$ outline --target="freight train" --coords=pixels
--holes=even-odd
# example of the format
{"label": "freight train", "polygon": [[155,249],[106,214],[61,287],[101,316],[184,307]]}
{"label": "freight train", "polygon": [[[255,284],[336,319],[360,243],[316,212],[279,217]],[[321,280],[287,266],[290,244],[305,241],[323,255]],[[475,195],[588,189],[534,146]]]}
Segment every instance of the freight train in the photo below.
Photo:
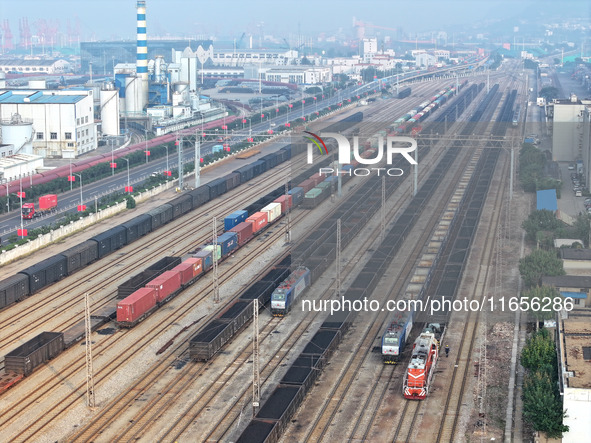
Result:
{"label": "freight train", "polygon": [[414,316],[414,310],[410,310],[400,312],[396,312],[394,319],[389,325],[382,338],[382,345],[381,350],[384,364],[396,364],[399,360],[405,346],[406,342],[410,335],[412,329]]}
{"label": "freight train", "polygon": [[409,363],[404,377],[403,388],[403,394],[406,399],[416,399],[421,400],[425,399],[429,392],[438,358],[439,354],[439,347],[445,328],[443,324],[429,324],[422,333],[418,336],[413,345],[411,359]]}
{"label": "freight train", "polygon": [[[448,99],[459,92],[456,87],[452,85],[440,91],[429,99],[429,100],[422,103],[415,109],[411,110],[395,121],[389,131],[394,135],[398,135],[410,132],[415,125],[427,117],[439,107],[446,103]],[[460,86],[460,90],[469,83],[466,79]]]}
{"label": "freight train", "polygon": [[[288,145],[273,153],[268,154],[249,164],[241,167],[226,175],[190,191],[162,205],[93,237],[79,244],[0,281],[0,309],[31,295],[75,272],[152,232],[172,221],[264,173],[303,151],[296,152],[292,145]],[[359,112],[331,125],[327,130],[337,132],[363,119],[363,113]],[[306,149],[302,145],[300,149]]]}
{"label": "freight train", "polygon": [[310,272],[308,268],[304,267],[299,267],[273,291],[271,298],[271,311],[274,317],[275,316],[281,317],[287,314],[296,300],[310,285]]}

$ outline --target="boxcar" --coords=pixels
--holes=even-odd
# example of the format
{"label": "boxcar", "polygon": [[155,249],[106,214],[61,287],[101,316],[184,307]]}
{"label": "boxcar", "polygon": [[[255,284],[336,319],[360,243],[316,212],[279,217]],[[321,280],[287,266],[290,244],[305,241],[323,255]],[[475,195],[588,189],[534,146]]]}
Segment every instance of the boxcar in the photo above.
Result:
{"label": "boxcar", "polygon": [[213,199],[218,197],[223,194],[227,191],[226,182],[227,181],[223,178],[218,178],[206,184],[206,186],[208,186],[210,190],[210,200],[214,200]]}
{"label": "boxcar", "polygon": [[204,185],[190,191],[187,193],[192,196],[193,201],[192,205],[194,210],[195,209],[208,202],[210,198],[210,192],[209,187]]}
{"label": "boxcar", "polygon": [[89,239],[98,243],[98,258],[101,258],[111,253],[127,244],[126,239],[126,228],[122,226],[116,226]]}
{"label": "boxcar", "polygon": [[147,212],[147,214],[151,216],[152,220],[152,231],[156,230],[161,226],[171,221],[172,219],[172,206],[166,203],[162,205]]}
{"label": "boxcar", "polygon": [[27,275],[19,273],[17,273],[0,282],[0,309],[5,307],[15,302],[24,298],[29,295],[29,279]]}
{"label": "boxcar", "polygon": [[178,197],[168,202],[172,207],[172,218],[175,219],[185,214],[193,209],[193,199],[191,195],[187,194]]}
{"label": "boxcar", "polygon": [[241,177],[240,173],[233,172],[223,177],[226,181],[226,191],[228,191],[235,188],[241,184]]}
{"label": "boxcar", "polygon": [[91,240],[88,240],[77,245],[62,252],[62,254],[66,259],[67,274],[70,275],[94,261],[98,258],[98,246],[96,242]]}
{"label": "boxcar", "polygon": [[250,180],[254,178],[255,167],[252,163],[248,165],[244,166],[235,170],[234,172],[240,174],[240,180],[242,184],[243,184]]}
{"label": "boxcar", "polygon": [[142,214],[120,225],[126,229],[127,244],[131,243],[143,236],[151,232],[152,226],[152,219],[150,215],[146,214]]}
{"label": "boxcar", "polygon": [[26,275],[29,277],[29,291],[31,295],[67,275],[67,260],[63,255],[58,254],[23,270],[19,272]]}

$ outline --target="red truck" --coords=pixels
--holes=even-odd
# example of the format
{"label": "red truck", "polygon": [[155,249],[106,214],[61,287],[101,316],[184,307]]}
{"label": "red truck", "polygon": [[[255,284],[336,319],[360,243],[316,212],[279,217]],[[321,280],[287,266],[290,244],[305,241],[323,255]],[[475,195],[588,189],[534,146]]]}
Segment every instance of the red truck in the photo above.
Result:
{"label": "red truck", "polygon": [[38,210],[36,210],[34,203],[24,203],[22,206],[22,215],[23,219],[30,219],[52,211],[57,208],[57,194],[50,194],[39,197]]}

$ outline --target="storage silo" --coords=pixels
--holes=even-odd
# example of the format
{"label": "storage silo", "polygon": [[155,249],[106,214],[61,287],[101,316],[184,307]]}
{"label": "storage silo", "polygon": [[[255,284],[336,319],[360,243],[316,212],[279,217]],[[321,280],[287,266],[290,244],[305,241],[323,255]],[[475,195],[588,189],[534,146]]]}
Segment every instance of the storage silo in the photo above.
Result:
{"label": "storage silo", "polygon": [[119,104],[118,95],[113,83],[111,82],[106,82],[100,90],[100,117],[102,121],[102,133],[105,135],[119,135],[120,131],[119,108]]}
{"label": "storage silo", "polygon": [[11,119],[1,121],[0,126],[2,137],[2,144],[14,145],[14,154],[33,154],[32,139],[33,141],[33,126],[32,121],[23,120],[20,114],[16,113],[11,116]]}

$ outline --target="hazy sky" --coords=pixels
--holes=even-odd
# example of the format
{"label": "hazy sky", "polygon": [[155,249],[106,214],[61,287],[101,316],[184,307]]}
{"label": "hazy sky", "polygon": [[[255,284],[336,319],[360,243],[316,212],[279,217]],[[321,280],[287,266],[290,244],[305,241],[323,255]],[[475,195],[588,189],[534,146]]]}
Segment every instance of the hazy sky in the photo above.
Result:
{"label": "hazy sky", "polygon": [[[529,17],[543,10],[546,17],[563,14],[591,19],[591,2],[587,0],[561,1],[557,0],[529,1],[523,0],[501,1],[472,0],[436,1],[429,0],[409,1],[384,0],[380,1],[326,0],[261,1],[247,0],[224,0],[216,2],[208,0],[147,0],[148,34],[179,36],[202,35],[221,35],[239,39],[243,32],[259,35],[257,25],[263,22],[263,33],[286,36],[298,34],[298,24],[303,34],[333,33],[341,27],[346,33],[351,30],[353,15],[359,20],[390,28],[401,28],[408,33],[442,29],[453,30],[456,24],[458,31],[471,30],[476,23],[509,18]],[[59,20],[60,31],[66,33],[68,19],[74,24],[76,16],[80,21],[83,40],[93,36],[97,39],[135,39],[135,0],[0,0],[0,22],[9,19],[14,41],[18,41],[20,18],[27,17],[33,35],[36,30],[36,21],[40,19]]]}

